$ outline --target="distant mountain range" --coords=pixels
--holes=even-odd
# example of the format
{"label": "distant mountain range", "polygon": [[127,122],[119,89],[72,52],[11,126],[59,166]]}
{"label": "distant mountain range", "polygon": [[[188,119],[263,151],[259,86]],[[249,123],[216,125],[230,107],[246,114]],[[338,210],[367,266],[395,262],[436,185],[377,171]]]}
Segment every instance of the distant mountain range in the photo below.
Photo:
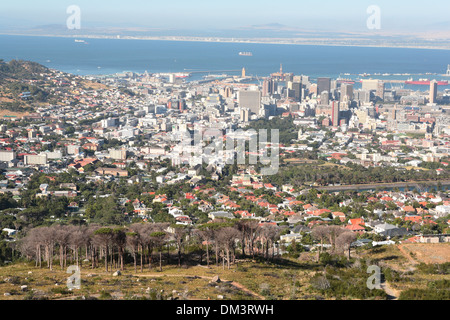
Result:
{"label": "distant mountain range", "polygon": [[[0,27],[0,34],[14,34],[19,35],[42,36],[85,37],[106,38],[113,37],[143,39],[213,41],[238,42],[286,43],[314,45],[335,45],[401,47],[432,48],[441,49],[450,49],[450,29],[435,27],[440,31],[416,33],[399,33],[395,34],[382,30],[358,32],[318,30],[301,28],[289,26],[275,22],[267,24],[242,26],[234,29],[185,30],[152,28],[138,25],[132,26],[113,26],[107,27],[92,23],[84,26],[79,30],[69,30],[65,25],[59,24],[43,25],[32,27],[14,28]],[[446,25],[445,22],[438,25]]]}

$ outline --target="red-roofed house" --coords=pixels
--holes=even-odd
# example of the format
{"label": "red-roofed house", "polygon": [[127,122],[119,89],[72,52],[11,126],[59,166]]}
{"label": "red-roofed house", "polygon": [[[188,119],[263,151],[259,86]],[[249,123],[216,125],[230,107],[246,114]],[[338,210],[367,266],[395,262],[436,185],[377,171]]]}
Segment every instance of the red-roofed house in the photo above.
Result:
{"label": "red-roofed house", "polygon": [[349,225],[358,226],[358,225],[361,226],[365,226],[364,218],[357,218],[355,219],[349,219],[348,223]]}
{"label": "red-roofed house", "polygon": [[417,211],[411,206],[404,206],[402,209],[404,212],[414,213]]}
{"label": "red-roofed house", "polygon": [[361,233],[365,231],[365,228],[363,226],[359,225],[349,225],[345,226],[345,229],[347,229],[353,232]]}
{"label": "red-roofed house", "polygon": [[344,222],[346,218],[345,214],[342,212],[332,212],[332,215],[333,219],[338,218],[339,218],[341,222]]}

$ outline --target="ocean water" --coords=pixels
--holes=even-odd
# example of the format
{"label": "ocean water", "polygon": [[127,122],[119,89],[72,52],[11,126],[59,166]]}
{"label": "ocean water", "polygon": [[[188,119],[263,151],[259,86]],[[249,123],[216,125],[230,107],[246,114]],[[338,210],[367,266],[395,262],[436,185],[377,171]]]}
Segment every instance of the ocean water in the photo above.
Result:
{"label": "ocean water", "polygon": [[[340,77],[357,79],[359,74],[368,73],[374,78],[381,78],[377,74],[402,74],[402,76],[391,76],[391,78],[407,79],[412,77],[416,79],[423,78],[450,80],[441,75],[445,73],[450,60],[450,52],[443,50],[413,49],[407,48],[382,48],[263,44],[174,41],[103,39],[85,39],[87,44],[75,42],[73,38],[41,37],[0,35],[0,58],[5,60],[18,59],[35,61],[48,67],[79,75],[88,75],[111,74],[126,71],[142,73],[146,71],[151,73],[166,72],[207,71],[211,74],[223,74],[238,75],[244,66],[248,75],[263,77],[279,70],[282,63],[284,72],[291,72],[297,75],[307,75],[313,78],[324,76],[335,78]],[[240,51],[249,51],[253,53],[252,57],[238,56]],[[193,75],[198,78],[208,73]],[[426,73],[439,74],[437,75],[427,75]]]}

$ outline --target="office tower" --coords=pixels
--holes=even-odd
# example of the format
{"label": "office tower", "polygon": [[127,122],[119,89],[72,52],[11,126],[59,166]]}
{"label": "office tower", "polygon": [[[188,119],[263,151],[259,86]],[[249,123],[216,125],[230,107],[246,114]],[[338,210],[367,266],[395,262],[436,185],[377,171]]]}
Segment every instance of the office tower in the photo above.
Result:
{"label": "office tower", "polygon": [[284,81],[285,79],[286,87],[288,87],[288,84],[293,82],[294,75],[292,74],[285,74]]}
{"label": "office tower", "polygon": [[430,90],[429,101],[431,104],[435,104],[437,99],[438,83],[436,80],[434,80],[430,82]]}
{"label": "office tower", "polygon": [[338,87],[338,82],[335,80],[331,80],[330,83],[331,84],[330,89],[332,91],[337,89]]}
{"label": "office tower", "polygon": [[270,91],[268,91],[272,94],[276,94],[278,91],[278,83],[273,79],[271,79],[270,86]]}
{"label": "office tower", "polygon": [[340,101],[349,101],[353,100],[353,84],[343,83],[341,85],[340,94],[341,92]]}
{"label": "office tower", "polygon": [[355,93],[354,98],[355,96],[355,100],[359,101],[361,103],[369,103],[371,95],[370,96],[370,91],[362,90],[357,90]]}
{"label": "office tower", "polygon": [[376,92],[376,96],[383,100],[384,100],[385,90],[385,83],[383,81],[379,81],[378,84]]}
{"label": "office tower", "polygon": [[309,88],[309,93],[316,96],[316,97],[318,96],[317,85],[318,84],[312,84]]}
{"label": "office tower", "polygon": [[320,104],[323,105],[328,105],[330,100],[330,96],[328,91],[323,91],[320,95]]}
{"label": "office tower", "polygon": [[390,111],[390,114],[388,118],[390,120],[395,121],[397,118],[397,107],[395,104],[394,109],[393,107]]}
{"label": "office tower", "polygon": [[269,79],[265,79],[263,82],[262,89],[262,96],[267,97],[269,96],[271,92],[270,93],[271,89],[271,84]]}
{"label": "office tower", "polygon": [[305,85],[310,85],[310,78],[311,77],[307,76],[302,75],[301,77],[300,75],[300,79],[299,83],[300,82]]}
{"label": "office tower", "polygon": [[366,80],[362,80],[362,90],[367,91],[374,91],[378,90],[379,86],[379,84],[380,80],[375,80],[370,79]]}
{"label": "office tower", "polygon": [[294,90],[291,88],[286,88],[285,93],[286,98],[290,98],[295,99],[295,90]]}
{"label": "office tower", "polygon": [[291,81],[286,81],[286,88],[290,90],[293,90],[293,82]]}
{"label": "office tower", "polygon": [[339,112],[340,108],[339,103],[340,102],[334,101],[332,103],[332,122],[333,126],[339,126]]}
{"label": "office tower", "polygon": [[327,91],[329,94],[331,91],[331,79],[329,78],[318,78],[317,83],[317,95],[320,95],[322,92]]}
{"label": "office tower", "polygon": [[300,82],[293,82],[292,84],[292,88],[295,92],[295,93],[294,97],[297,102],[300,102],[302,99],[302,83]]}
{"label": "office tower", "polygon": [[226,98],[231,98],[233,94],[233,90],[229,87],[225,87],[227,88],[224,88],[223,93],[223,97]]}
{"label": "office tower", "polygon": [[186,109],[186,101],[184,99],[180,99],[179,102],[179,111],[182,112]]}
{"label": "office tower", "polygon": [[238,101],[240,109],[241,108],[246,108],[250,109],[251,112],[255,114],[259,114],[260,107],[261,103],[261,92],[258,90],[248,90],[246,91],[239,91],[239,96]]}
{"label": "office tower", "polygon": [[240,121],[243,122],[247,122],[249,121],[249,117],[250,111],[248,108],[241,108],[240,113]]}

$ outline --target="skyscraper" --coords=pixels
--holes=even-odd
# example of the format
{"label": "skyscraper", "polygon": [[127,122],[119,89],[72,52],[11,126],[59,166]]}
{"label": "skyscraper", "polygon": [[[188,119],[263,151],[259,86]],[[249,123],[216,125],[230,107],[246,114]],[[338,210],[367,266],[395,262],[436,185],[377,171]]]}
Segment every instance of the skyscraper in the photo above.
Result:
{"label": "skyscraper", "polygon": [[226,98],[228,98],[232,97],[233,92],[231,88],[230,87],[226,87],[224,90],[223,96]]}
{"label": "skyscraper", "polygon": [[340,99],[342,102],[345,101],[349,101],[353,100],[353,84],[343,83],[342,82],[340,92],[341,94]]}
{"label": "skyscraper", "polygon": [[329,78],[318,78],[317,83],[317,95],[320,95],[322,92],[327,91],[329,94],[331,91],[331,79]]}
{"label": "skyscraper", "polygon": [[323,105],[328,105],[330,100],[330,95],[328,91],[323,91],[320,95],[320,104]]}
{"label": "skyscraper", "polygon": [[263,82],[262,89],[262,96],[265,97],[269,96],[271,92],[270,93],[270,88],[271,86],[270,81],[269,79],[265,79]]}
{"label": "skyscraper", "polygon": [[339,113],[340,109],[339,102],[335,101],[333,101],[331,106],[332,108],[332,122],[333,126],[339,126]]}
{"label": "skyscraper", "polygon": [[295,99],[298,103],[299,102],[302,100],[302,83],[300,82],[293,82],[292,84],[292,88],[295,92]]}
{"label": "skyscraper", "polygon": [[429,101],[431,104],[435,104],[437,99],[438,83],[436,80],[434,80],[430,82],[430,92]]}
{"label": "skyscraper", "polygon": [[259,114],[259,112],[261,104],[261,92],[258,90],[249,90],[245,91],[239,91],[239,96],[238,101],[240,108],[246,108],[250,109],[251,112],[255,114]]}
{"label": "skyscraper", "polygon": [[376,92],[376,96],[380,98],[382,100],[384,100],[385,90],[385,85],[384,81],[379,80]]}

